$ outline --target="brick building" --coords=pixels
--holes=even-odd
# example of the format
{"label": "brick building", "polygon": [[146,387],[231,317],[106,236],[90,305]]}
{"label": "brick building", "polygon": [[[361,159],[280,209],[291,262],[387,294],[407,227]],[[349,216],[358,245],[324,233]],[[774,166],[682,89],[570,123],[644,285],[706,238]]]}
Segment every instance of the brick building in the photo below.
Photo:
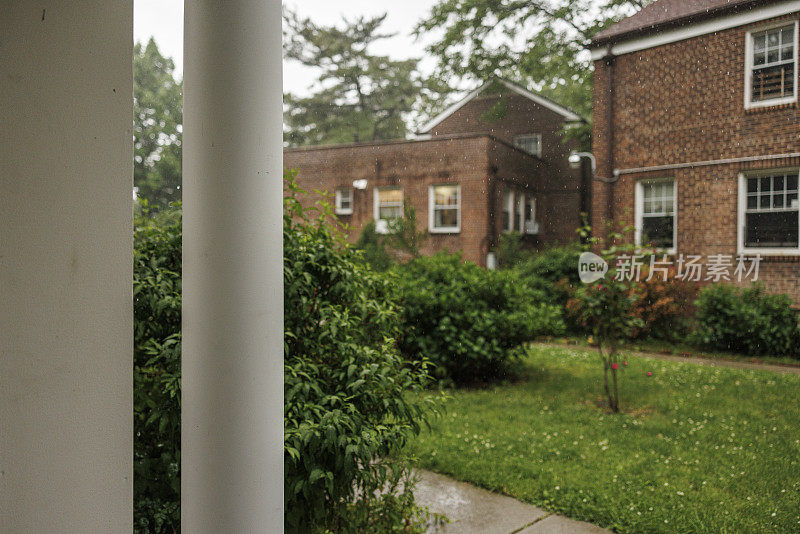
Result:
{"label": "brick building", "polygon": [[800,301],[800,205],[798,201],[798,176],[800,172],[800,118],[798,114],[798,25],[800,1],[708,0],[659,0],[597,35],[590,47],[595,66],[594,147],[598,170],[592,186],[592,212],[596,229],[609,219],[621,225],[635,225],[637,243],[652,243],[675,255],[732,256],[761,254],[760,277],[770,290],[788,293]]}
{"label": "brick building", "polygon": [[[452,252],[462,251],[466,259],[485,266],[488,255],[503,232],[518,232],[531,247],[574,240],[581,221],[581,211],[588,211],[588,187],[580,170],[571,169],[567,160],[573,144],[562,140],[561,132],[566,126],[583,120],[573,112],[505,80],[498,80],[483,85],[435,118],[413,139],[337,145],[288,148],[284,151],[284,167],[298,170],[297,183],[307,191],[319,190],[328,193],[339,217],[352,228],[348,239],[355,242],[365,222],[375,220],[378,231],[385,229],[388,220],[401,215],[404,200],[416,209],[418,221],[424,224],[429,234],[422,251],[427,255],[440,250]],[[318,197],[310,195],[304,202],[313,203]]]}

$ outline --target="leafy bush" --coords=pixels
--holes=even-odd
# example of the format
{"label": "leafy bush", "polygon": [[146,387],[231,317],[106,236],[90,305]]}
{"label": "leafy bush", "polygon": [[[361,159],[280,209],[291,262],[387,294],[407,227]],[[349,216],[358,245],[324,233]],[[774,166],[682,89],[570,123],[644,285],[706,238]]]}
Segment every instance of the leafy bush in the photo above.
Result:
{"label": "leafy bush", "polygon": [[552,283],[566,280],[572,283],[580,283],[578,264],[580,254],[585,250],[578,244],[567,245],[548,248],[536,253],[528,260],[522,263],[519,267],[520,274],[525,277],[534,278]]}
{"label": "leafy bush", "polygon": [[533,253],[525,244],[522,235],[518,233],[505,233],[500,236],[498,244],[495,250],[496,253],[498,266],[502,269],[508,269],[513,268],[530,259]]}
{"label": "leafy bush", "polygon": [[384,242],[383,236],[377,233],[374,221],[368,221],[364,225],[357,241],[354,246],[357,250],[361,251],[363,258],[373,270],[381,272],[387,271],[394,264],[394,260],[392,256],[388,251]]}
{"label": "leafy bush", "polygon": [[[410,483],[398,484],[407,479],[407,466],[389,458],[421,424],[424,405],[407,399],[405,392],[423,387],[427,380],[424,360],[411,365],[403,360],[396,346],[399,313],[388,283],[364,268],[360,254],[346,247],[323,223],[329,213],[321,213],[318,221],[311,223],[293,196],[287,199],[284,219],[285,331],[285,462],[286,527],[288,532],[416,532],[427,515],[414,506]],[[180,531],[180,440],[181,214],[179,205],[152,215],[145,205],[135,224],[134,303],[134,532],[163,533]]]}
{"label": "leafy bush", "polygon": [[649,268],[643,269],[640,281],[632,285],[631,289],[637,297],[632,307],[631,314],[640,321],[640,325],[631,330],[630,336],[634,338],[642,338],[646,337],[655,339],[674,340],[684,337],[690,329],[690,323],[693,313],[693,304],[697,296],[697,286],[693,283],[680,280],[676,278],[676,270],[671,266],[666,273],[666,281],[661,273],[654,273],[648,281],[649,273]]}
{"label": "leafy bush", "polygon": [[145,202],[142,213],[135,218],[134,239],[134,277],[133,281],[134,313],[134,532],[161,533],[180,531],[180,376],[181,336],[181,211],[179,205],[164,209],[152,217]]}
{"label": "leafy bush", "polygon": [[[424,387],[428,383],[425,359],[410,364],[401,357],[395,341],[399,334],[399,314],[389,282],[366,269],[359,253],[344,245],[342,238],[333,234],[326,222],[329,212],[312,222],[295,197],[299,192],[290,176],[287,183],[291,193],[284,203],[285,397],[285,524],[287,532],[374,532],[385,518],[410,512],[410,486],[398,497],[378,494],[405,472],[406,466],[387,460],[411,435],[419,432],[426,406],[405,393]],[[381,531],[391,531],[385,524]]]}
{"label": "leafy bush", "polygon": [[697,310],[697,328],[691,337],[692,342],[707,349],[731,351],[754,355],[785,355],[798,356],[800,352],[800,335],[797,312],[792,309],[792,301],[788,296],[768,294],[759,283],[745,289],[725,284],[712,284],[702,290],[696,302]]}
{"label": "leafy bush", "polygon": [[373,219],[364,224],[360,235],[354,247],[362,252],[364,258],[372,269],[381,272],[387,271],[395,263],[420,256],[420,249],[424,244],[428,236],[427,231],[419,230],[415,208],[404,201],[403,208],[403,216],[389,221],[386,234],[379,234],[376,230],[376,224]]}
{"label": "leafy bush", "polygon": [[440,253],[434,256],[418,258],[395,270],[404,308],[403,321],[403,335],[400,339],[401,350],[412,358],[421,355],[428,357],[435,366],[434,373],[439,379],[450,379],[460,384],[495,380],[506,375],[514,358],[514,348],[541,335],[560,335],[564,330],[560,308],[543,303],[544,296],[525,286],[514,271],[488,271],[474,264],[463,262],[460,256]]}

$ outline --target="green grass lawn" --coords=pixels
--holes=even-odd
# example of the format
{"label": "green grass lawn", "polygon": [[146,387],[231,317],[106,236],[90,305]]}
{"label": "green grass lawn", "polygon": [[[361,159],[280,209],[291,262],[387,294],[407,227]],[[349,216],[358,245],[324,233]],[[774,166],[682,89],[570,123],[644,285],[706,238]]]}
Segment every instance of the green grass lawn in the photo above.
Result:
{"label": "green grass lawn", "polygon": [[506,494],[568,516],[624,532],[800,532],[800,377],[769,372],[731,369],[630,357],[621,378],[622,415],[607,414],[602,405],[602,374],[598,355],[578,348],[536,347],[531,348],[524,364],[524,378],[518,382],[481,390],[457,390],[449,393],[442,416],[430,422],[432,426],[406,448],[417,465]]}

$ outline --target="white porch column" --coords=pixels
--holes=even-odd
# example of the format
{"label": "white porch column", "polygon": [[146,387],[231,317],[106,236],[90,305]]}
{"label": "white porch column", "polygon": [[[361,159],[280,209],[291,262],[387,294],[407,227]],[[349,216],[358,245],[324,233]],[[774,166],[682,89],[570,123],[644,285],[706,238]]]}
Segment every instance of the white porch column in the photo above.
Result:
{"label": "white porch column", "polygon": [[131,0],[1,0],[0,13],[0,533],[130,533],[132,525],[132,67],[133,20]]}
{"label": "white porch column", "polygon": [[282,142],[281,5],[279,0],[193,0],[185,2],[184,147],[183,183],[184,213],[183,270],[182,528],[184,532],[281,532],[283,524],[283,384],[282,213]]}

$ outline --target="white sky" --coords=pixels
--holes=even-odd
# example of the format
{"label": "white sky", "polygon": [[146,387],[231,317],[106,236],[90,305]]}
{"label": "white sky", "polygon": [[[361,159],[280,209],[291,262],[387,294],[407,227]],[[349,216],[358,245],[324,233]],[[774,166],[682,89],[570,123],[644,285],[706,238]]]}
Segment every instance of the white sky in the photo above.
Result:
{"label": "white sky", "polygon": [[[405,0],[401,3],[396,0],[289,0],[284,3],[300,14],[322,24],[334,24],[341,21],[343,15],[351,18],[362,15],[372,16],[388,12],[382,32],[397,33],[396,37],[384,41],[375,46],[372,52],[398,59],[424,56],[424,43],[415,41],[409,34],[418,21],[426,16],[437,0]],[[183,0],[134,0],[134,40],[146,42],[153,35],[163,55],[175,59],[177,76],[182,78],[183,26]],[[315,77],[314,69],[301,66],[294,62],[284,64],[284,90],[295,94],[306,95]],[[425,58],[421,66],[424,71],[429,71],[435,63],[432,58]]]}

